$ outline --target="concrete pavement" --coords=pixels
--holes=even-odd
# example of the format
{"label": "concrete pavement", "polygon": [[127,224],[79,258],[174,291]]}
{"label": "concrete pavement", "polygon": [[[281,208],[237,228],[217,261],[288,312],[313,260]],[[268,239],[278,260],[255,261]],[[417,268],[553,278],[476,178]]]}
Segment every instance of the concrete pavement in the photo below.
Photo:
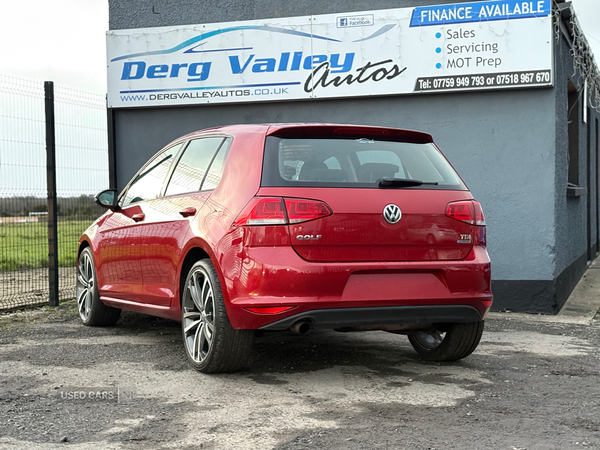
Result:
{"label": "concrete pavement", "polygon": [[530,314],[509,312],[495,312],[489,313],[487,317],[499,319],[501,318],[508,319],[512,318],[521,320],[536,321],[555,323],[568,323],[588,325],[591,324],[594,318],[599,319],[600,303],[600,257],[591,263],[586,272],[573,291],[565,304],[557,315]]}

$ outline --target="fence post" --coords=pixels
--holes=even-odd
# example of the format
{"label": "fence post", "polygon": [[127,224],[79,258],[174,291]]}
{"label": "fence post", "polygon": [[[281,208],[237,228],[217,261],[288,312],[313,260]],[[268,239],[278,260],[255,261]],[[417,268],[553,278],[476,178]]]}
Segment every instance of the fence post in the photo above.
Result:
{"label": "fence post", "polygon": [[108,107],[108,100],[107,102],[107,134],[108,140],[109,184],[109,188],[117,189],[116,161],[116,148],[115,125],[114,109]]}
{"label": "fence post", "polygon": [[45,105],[46,151],[47,161],[46,165],[47,171],[47,197],[48,219],[48,246],[49,268],[49,306],[57,307],[59,303],[58,258],[57,217],[56,169],[55,144],[55,127],[54,104],[54,85],[52,81],[44,81]]}

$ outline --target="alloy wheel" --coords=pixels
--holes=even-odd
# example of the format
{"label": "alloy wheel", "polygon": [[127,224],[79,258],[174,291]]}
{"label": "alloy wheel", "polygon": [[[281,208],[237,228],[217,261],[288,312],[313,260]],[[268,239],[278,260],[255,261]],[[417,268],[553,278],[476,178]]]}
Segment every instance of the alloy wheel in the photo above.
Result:
{"label": "alloy wheel", "polygon": [[82,252],[79,259],[77,280],[76,285],[76,292],[79,315],[84,321],[88,320],[91,312],[95,286],[95,279],[94,274],[93,261],[88,252]]}
{"label": "alloy wheel", "polygon": [[214,321],[215,317],[214,290],[207,272],[203,268],[197,267],[189,278],[185,290],[183,301],[183,330],[186,349],[192,360],[198,363],[204,362],[208,356],[212,348],[214,340],[215,325]]}

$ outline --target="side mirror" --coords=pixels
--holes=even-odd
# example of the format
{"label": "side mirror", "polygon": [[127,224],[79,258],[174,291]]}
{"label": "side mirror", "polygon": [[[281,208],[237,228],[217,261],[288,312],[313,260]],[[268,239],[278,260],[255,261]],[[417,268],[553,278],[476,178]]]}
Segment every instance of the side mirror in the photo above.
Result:
{"label": "side mirror", "polygon": [[99,192],[94,198],[95,203],[102,207],[107,208],[113,211],[120,209],[117,202],[118,198],[116,189],[110,189]]}

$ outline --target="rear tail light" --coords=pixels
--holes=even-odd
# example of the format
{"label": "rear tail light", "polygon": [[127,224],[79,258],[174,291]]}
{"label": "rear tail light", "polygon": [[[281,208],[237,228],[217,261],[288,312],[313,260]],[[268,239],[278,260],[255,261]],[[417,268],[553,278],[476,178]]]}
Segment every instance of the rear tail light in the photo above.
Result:
{"label": "rear tail light", "polygon": [[331,209],[323,202],[306,199],[295,199],[272,197],[254,197],[234,222],[234,226],[271,225],[280,225],[295,224],[312,220],[328,216],[332,214]]}
{"label": "rear tail light", "polygon": [[252,225],[274,225],[287,224],[287,219],[285,213],[283,201],[281,198],[253,198],[250,202],[238,217],[238,218],[234,224],[235,226]]}
{"label": "rear tail light", "polygon": [[295,199],[287,199],[286,197],[285,202],[286,208],[290,224],[294,224],[312,220],[328,216],[332,214],[330,209],[325,203],[313,200]]}
{"label": "rear tail light", "polygon": [[482,226],[486,226],[484,215],[480,203],[474,200],[472,201],[461,201],[449,203],[446,209],[446,215],[451,218],[465,222],[473,225]]}
{"label": "rear tail light", "polygon": [[478,227],[475,231],[474,244],[482,245],[486,245],[486,223],[482,208],[479,202],[473,200],[469,201],[461,201],[449,203],[446,209],[446,216],[472,225],[476,225]]}
{"label": "rear tail light", "polygon": [[458,202],[453,202],[448,204],[446,210],[446,215],[451,218],[457,220],[462,221],[474,225],[475,223],[475,215],[472,201],[462,201]]}
{"label": "rear tail light", "polygon": [[486,226],[485,218],[483,212],[482,208],[479,202],[475,201],[473,201],[473,205],[475,212],[475,225],[480,226]]}

